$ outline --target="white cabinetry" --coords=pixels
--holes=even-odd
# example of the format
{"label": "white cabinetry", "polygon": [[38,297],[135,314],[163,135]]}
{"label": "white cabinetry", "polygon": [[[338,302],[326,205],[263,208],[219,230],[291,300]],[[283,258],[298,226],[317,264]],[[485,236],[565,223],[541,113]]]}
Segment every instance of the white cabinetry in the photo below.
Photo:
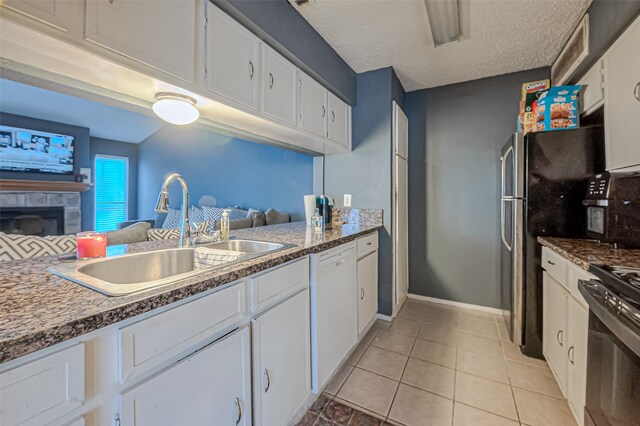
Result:
{"label": "white cabinetry", "polygon": [[259,105],[260,53],[260,42],[258,38],[211,3],[207,2],[207,11],[208,21],[206,35],[206,83],[207,89],[232,100],[254,109],[258,109]]}
{"label": "white cabinetry", "polygon": [[640,127],[640,67],[640,54],[638,53],[640,44],[640,18],[637,18],[605,54],[605,140],[607,169],[612,170],[631,166],[640,165],[640,145],[639,141]]}
{"label": "white cabinetry", "polygon": [[266,114],[272,117],[294,126],[297,124],[297,68],[267,45],[262,44],[262,53],[262,111]]}
{"label": "white cabinetry", "polygon": [[305,289],[252,320],[254,377],[255,425],[282,425],[291,423],[292,417],[305,400],[311,391],[309,301],[309,290]]}
{"label": "white cabinetry", "polygon": [[604,60],[599,60],[582,78],[578,83],[580,85],[586,86],[581,96],[581,105],[582,109],[581,113],[587,115],[599,108],[603,104],[604,100],[605,87],[604,86],[604,75],[603,71],[604,65]]}
{"label": "white cabinetry", "polygon": [[121,399],[121,419],[123,425],[145,426],[168,425],[251,425],[251,377],[249,329],[245,327],[219,341],[213,343],[148,380],[122,394]]}
{"label": "white cabinetry", "polygon": [[327,97],[328,91],[321,85],[300,70],[299,75],[299,127],[304,130],[319,136],[327,137]]}
{"label": "white cabinetry", "polygon": [[328,93],[328,135],[329,139],[349,149],[351,144],[350,107],[332,93]]}
{"label": "white cabinetry", "polygon": [[584,424],[584,410],[586,390],[588,321],[588,307],[578,288],[579,281],[593,279],[592,275],[543,246],[542,264],[545,271],[543,277],[543,352],[574,415],[579,424]]}
{"label": "white cabinetry", "polygon": [[22,15],[49,26],[63,32],[68,32],[74,24],[74,19],[75,13],[82,4],[81,0],[5,0],[1,5],[6,8],[17,12]]}
{"label": "white cabinetry", "polygon": [[163,1],[155,2],[119,0],[87,0],[86,4],[85,27],[85,38],[89,41],[159,70],[191,83],[195,81],[194,75],[196,52],[196,1]]}
{"label": "white cabinetry", "polygon": [[357,249],[358,253],[357,268],[358,306],[358,333],[361,334],[371,322],[377,313],[378,305],[378,233],[357,239]]}

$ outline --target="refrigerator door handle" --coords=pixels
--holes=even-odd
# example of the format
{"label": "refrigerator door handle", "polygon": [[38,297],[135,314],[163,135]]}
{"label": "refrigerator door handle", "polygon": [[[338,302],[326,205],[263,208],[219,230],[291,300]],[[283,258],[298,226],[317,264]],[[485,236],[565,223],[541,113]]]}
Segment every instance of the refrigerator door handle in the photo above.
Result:
{"label": "refrigerator door handle", "polygon": [[506,174],[506,162],[509,156],[509,155],[513,153],[513,146],[510,146],[504,153],[501,157],[501,197],[512,196],[515,194],[511,194],[509,195],[505,194]]}
{"label": "refrigerator door handle", "polygon": [[501,238],[502,242],[509,251],[512,252],[512,247],[507,241],[505,235],[505,218],[506,202],[509,201],[513,201],[511,200],[506,200],[502,199],[501,202]]}

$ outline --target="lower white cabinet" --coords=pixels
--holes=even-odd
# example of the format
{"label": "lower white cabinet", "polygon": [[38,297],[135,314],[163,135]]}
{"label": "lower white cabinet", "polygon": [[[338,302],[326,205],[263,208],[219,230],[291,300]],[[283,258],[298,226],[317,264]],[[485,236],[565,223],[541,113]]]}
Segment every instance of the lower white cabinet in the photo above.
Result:
{"label": "lower white cabinet", "polygon": [[254,424],[259,425],[283,425],[291,423],[292,417],[311,392],[309,289],[305,290],[275,306],[252,320],[254,388]]}
{"label": "lower white cabinet", "polygon": [[129,426],[186,425],[238,425],[251,426],[251,373],[249,328],[245,327],[211,344],[122,394],[121,399],[121,424]]}
{"label": "lower white cabinet", "polygon": [[358,298],[358,334],[362,333],[366,327],[376,315],[378,307],[378,251],[376,250],[362,256],[357,261],[357,276]]}
{"label": "lower white cabinet", "polygon": [[567,379],[566,396],[572,410],[578,419],[579,424],[584,424],[584,410],[586,394],[587,349],[588,331],[588,323],[589,313],[588,309],[569,297],[567,321]]}
{"label": "lower white cabinet", "polygon": [[566,340],[568,292],[557,282],[549,275],[545,271],[543,279],[543,352],[549,364],[556,376],[559,385],[562,391],[566,393],[567,375]]}

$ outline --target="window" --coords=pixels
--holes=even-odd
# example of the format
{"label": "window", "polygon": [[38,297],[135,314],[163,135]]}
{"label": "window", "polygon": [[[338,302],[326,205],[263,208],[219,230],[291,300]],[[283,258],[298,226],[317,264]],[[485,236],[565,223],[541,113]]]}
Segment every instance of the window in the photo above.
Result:
{"label": "window", "polygon": [[108,231],[116,229],[119,223],[127,220],[128,214],[128,158],[120,157],[97,155],[95,158],[95,231]]}

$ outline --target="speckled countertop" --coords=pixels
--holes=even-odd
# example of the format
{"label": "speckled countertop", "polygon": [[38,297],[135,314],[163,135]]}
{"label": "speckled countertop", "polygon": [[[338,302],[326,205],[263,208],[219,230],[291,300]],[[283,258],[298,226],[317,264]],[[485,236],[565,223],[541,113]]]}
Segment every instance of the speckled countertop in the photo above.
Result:
{"label": "speckled countertop", "polygon": [[597,263],[615,266],[619,266],[640,267],[640,249],[615,249],[612,244],[600,243],[594,240],[544,237],[538,237],[538,242],[544,246],[549,248],[587,271],[590,263]]}
{"label": "speckled countertop", "polygon": [[[298,247],[285,250],[191,277],[161,288],[127,296],[109,297],[47,272],[46,268],[52,265],[72,261],[63,259],[68,256],[46,257],[0,263],[0,363],[8,361],[166,305],[306,255],[323,251],[380,229],[379,225],[346,224],[324,232],[320,237],[314,237],[303,222],[291,223],[232,231],[231,235],[240,238],[294,244]],[[177,246],[177,239],[120,246],[126,253],[148,251]]]}

